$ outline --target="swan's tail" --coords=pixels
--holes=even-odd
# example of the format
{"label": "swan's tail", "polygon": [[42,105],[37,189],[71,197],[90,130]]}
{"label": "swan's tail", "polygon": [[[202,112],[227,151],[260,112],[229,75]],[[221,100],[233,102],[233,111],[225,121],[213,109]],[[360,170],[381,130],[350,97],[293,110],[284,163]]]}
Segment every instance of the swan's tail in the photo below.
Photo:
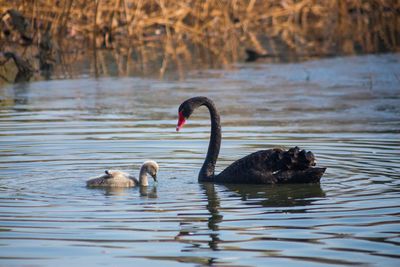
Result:
{"label": "swan's tail", "polygon": [[273,157],[275,157],[273,167],[274,175],[277,179],[279,183],[318,183],[320,180],[326,169],[327,168],[315,167],[316,163],[314,154],[310,151],[300,150],[297,146],[286,151],[278,149],[274,151],[278,153],[274,153]]}
{"label": "swan's tail", "polygon": [[276,179],[277,177],[278,183],[319,183],[321,178],[325,172],[326,168],[318,167],[314,167],[303,170],[294,170],[280,171],[282,172],[275,174]]}

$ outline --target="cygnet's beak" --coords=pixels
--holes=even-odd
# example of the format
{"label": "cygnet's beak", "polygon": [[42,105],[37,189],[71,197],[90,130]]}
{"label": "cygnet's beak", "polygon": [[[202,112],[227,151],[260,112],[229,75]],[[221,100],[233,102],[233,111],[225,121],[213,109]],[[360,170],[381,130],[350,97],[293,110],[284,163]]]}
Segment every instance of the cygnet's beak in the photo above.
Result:
{"label": "cygnet's beak", "polygon": [[157,174],[152,175],[153,178],[156,183],[157,181]]}

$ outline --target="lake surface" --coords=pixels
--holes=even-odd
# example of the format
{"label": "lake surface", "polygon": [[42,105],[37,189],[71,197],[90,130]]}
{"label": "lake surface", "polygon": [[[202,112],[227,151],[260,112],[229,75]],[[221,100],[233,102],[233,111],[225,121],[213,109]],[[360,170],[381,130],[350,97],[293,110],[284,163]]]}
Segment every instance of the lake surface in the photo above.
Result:
{"label": "lake surface", "polygon": [[[400,260],[400,53],[327,59],[291,64],[274,64],[258,63],[233,65],[231,70],[211,70],[188,73],[185,80],[159,80],[147,78],[111,78],[43,81],[0,88],[0,266],[151,266],[332,266],[337,265],[398,266]],[[266,186],[198,184],[197,175],[206,153],[209,135],[209,118],[206,108],[198,109],[181,132],[176,134],[177,108],[184,99],[202,94],[213,99],[221,113],[223,137],[221,152],[217,165],[217,173],[238,158],[260,149],[297,146],[314,152],[320,165],[328,168],[320,184]],[[109,168],[118,168],[138,174],[141,163],[147,159],[156,160],[161,166],[158,185],[151,182],[150,187],[113,190],[85,188],[85,181]]]}

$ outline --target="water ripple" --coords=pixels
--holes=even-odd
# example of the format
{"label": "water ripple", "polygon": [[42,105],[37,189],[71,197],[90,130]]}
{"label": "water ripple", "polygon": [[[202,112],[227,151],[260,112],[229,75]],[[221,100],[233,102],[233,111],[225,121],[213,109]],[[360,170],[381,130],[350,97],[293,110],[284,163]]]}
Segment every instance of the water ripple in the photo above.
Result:
{"label": "water ripple", "polygon": [[[400,190],[399,88],[397,80],[389,78],[386,73],[398,68],[398,61],[388,62],[383,58],[398,58],[398,55],[368,56],[369,64],[365,64],[365,57],[290,64],[260,65],[245,65],[231,71],[209,71],[219,73],[218,77],[207,80],[194,76],[182,81],[156,81],[135,78],[40,82],[0,89],[0,260],[4,266],[68,266],[72,264],[97,265],[211,266],[251,266],[280,265],[290,266],[351,265],[397,266],[399,260],[400,232],[399,202]],[[329,167],[320,185],[286,185],[264,186],[198,184],[196,176],[205,156],[209,135],[209,119],[206,109],[199,109],[181,133],[175,132],[177,106],[184,99],[195,95],[207,95],[215,100],[221,112],[223,128],[223,140],[217,172],[238,158],[259,149],[298,146],[311,150],[317,155],[319,165]],[[120,168],[137,174],[144,159],[156,159],[161,165],[158,184],[143,188],[117,189],[87,189],[84,181],[110,168]],[[370,71],[370,64],[374,64],[374,88],[363,88],[364,76],[350,77],[345,68],[362,73]],[[300,69],[309,71],[311,80],[307,81],[297,75],[289,81],[286,76]]]}

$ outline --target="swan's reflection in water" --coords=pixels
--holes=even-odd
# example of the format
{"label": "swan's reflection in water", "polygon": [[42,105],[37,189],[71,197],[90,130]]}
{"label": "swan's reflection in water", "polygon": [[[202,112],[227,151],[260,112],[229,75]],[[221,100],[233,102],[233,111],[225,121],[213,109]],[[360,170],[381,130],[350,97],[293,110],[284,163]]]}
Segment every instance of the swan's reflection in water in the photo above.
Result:
{"label": "swan's reflection in water", "polygon": [[220,242],[219,235],[218,230],[219,232],[219,223],[222,223],[223,217],[219,212],[220,204],[220,200],[216,191],[215,190],[215,185],[212,183],[205,183],[200,185],[200,186],[207,197],[207,203],[206,208],[210,214],[207,225],[209,230],[211,230],[209,235],[210,239],[208,243],[209,248],[213,250],[218,250],[218,245]]}
{"label": "swan's reflection in water", "polygon": [[103,190],[105,196],[124,196],[135,193],[132,191],[137,191],[138,189],[140,197],[157,198],[157,187],[158,186],[155,185],[151,186],[141,186],[132,188],[118,187],[109,187],[105,188],[97,187],[90,188],[90,187],[87,189],[94,190]]}
{"label": "swan's reflection in water", "polygon": [[147,186],[141,186],[139,190],[140,194],[141,197],[156,198],[157,198],[157,188],[155,185],[151,187]]}
{"label": "swan's reflection in water", "polygon": [[[249,205],[249,210],[253,208],[257,208],[260,214],[265,212],[259,208],[262,207],[268,209],[272,208],[276,214],[277,212],[292,213],[306,213],[308,208],[316,201],[325,197],[325,193],[319,184],[302,184],[270,185],[245,185],[241,184],[223,185],[216,185],[212,183],[203,183],[199,185],[208,202],[205,207],[209,214],[207,221],[207,229],[198,226],[198,221],[186,221],[180,223],[181,229],[175,239],[185,243],[191,244],[191,248],[185,249],[185,251],[192,251],[201,248],[204,242],[194,240],[194,236],[208,236],[207,244],[209,249],[215,251],[223,249],[218,247],[225,241],[220,239],[220,232],[223,230],[231,230],[222,228],[220,226],[224,219],[223,213],[228,212],[236,212],[232,209],[221,208],[221,201],[219,194],[228,194],[227,201],[231,198],[236,200],[239,195],[244,205]],[[304,206],[304,209],[298,208]],[[246,230],[244,229],[235,229],[238,230]]]}
{"label": "swan's reflection in water", "polygon": [[[232,194],[233,197],[239,195],[246,206],[247,205],[259,205],[265,207],[290,207],[307,206],[313,203],[319,198],[325,198],[325,193],[321,188],[320,184],[296,184],[274,185],[242,185],[235,184],[231,185],[224,185]],[[288,212],[294,212],[300,209],[296,209]]]}

